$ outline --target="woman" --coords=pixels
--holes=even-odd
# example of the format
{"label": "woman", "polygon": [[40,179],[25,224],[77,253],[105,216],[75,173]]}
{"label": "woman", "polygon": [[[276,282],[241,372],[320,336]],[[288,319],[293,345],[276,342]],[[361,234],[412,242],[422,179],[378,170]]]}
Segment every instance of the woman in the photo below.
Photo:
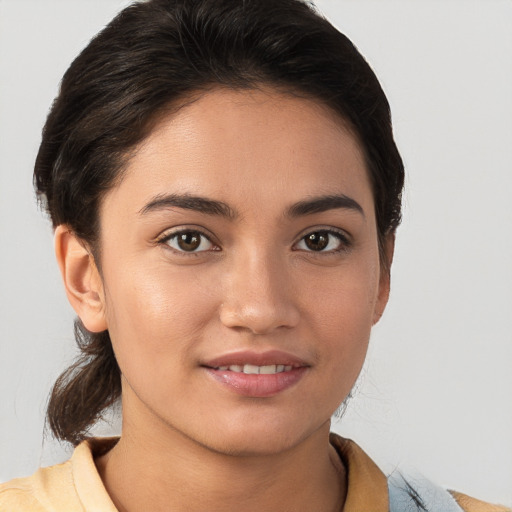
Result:
{"label": "woman", "polygon": [[[388,104],[375,76],[349,41],[303,3],[291,0],[169,2],[161,0],[134,5],[121,13],[82,53],[67,72],[47,122],[35,169],[36,187],[54,223],[57,257],[68,297],[79,317],[76,332],[84,357],[57,381],[49,404],[48,419],[55,436],[78,445],[71,461],[1,487],[0,504],[8,510],[382,510],[416,510],[477,510],[478,503],[462,495],[445,493],[426,482],[411,483],[398,475],[388,480],[357,445],[329,434],[330,417],[349,394],[363,363],[371,328],[386,308],[395,230],[399,223],[403,167],[392,137]],[[120,439],[86,440],[89,427],[120,397],[124,428]]]}

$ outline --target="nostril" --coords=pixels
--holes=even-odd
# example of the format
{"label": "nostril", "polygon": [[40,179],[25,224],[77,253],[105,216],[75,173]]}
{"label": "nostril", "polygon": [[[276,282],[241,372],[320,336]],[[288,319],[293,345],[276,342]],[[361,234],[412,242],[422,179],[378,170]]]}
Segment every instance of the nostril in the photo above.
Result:
{"label": "nostril", "polygon": [[229,305],[225,303],[221,306],[220,316],[221,322],[226,326],[241,331],[247,330],[254,334],[267,334],[281,328],[291,328],[298,324],[299,314],[293,304],[274,304],[270,305],[266,304],[239,305],[235,304]]}
{"label": "nostril", "polygon": [[233,329],[246,330],[255,334],[266,334],[280,328],[292,328],[298,323],[299,317],[297,306],[297,294],[293,293],[294,288],[287,261],[279,258],[275,251],[265,250],[258,250],[251,246],[250,250],[239,252],[223,282],[222,301],[220,308],[220,319],[224,325]]}

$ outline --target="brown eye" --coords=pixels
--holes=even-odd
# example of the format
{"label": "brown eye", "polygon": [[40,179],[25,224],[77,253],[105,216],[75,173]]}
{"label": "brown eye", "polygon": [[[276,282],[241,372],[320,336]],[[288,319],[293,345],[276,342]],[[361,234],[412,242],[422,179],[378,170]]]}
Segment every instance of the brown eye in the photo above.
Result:
{"label": "brown eye", "polygon": [[213,246],[212,242],[204,235],[200,232],[196,231],[183,231],[172,235],[164,242],[169,246],[179,252],[199,252],[211,250]]}
{"label": "brown eye", "polygon": [[297,249],[305,251],[320,252],[334,252],[349,245],[347,239],[340,233],[332,231],[322,230],[320,231],[316,231],[309,233],[302,238],[297,245]]}
{"label": "brown eye", "polygon": [[182,250],[187,251],[194,251],[199,247],[201,242],[201,238],[199,234],[191,232],[192,233],[182,233],[177,236],[177,241],[178,245]]}
{"label": "brown eye", "polygon": [[329,234],[326,232],[317,232],[307,235],[304,239],[305,243],[307,247],[311,250],[316,251],[321,251],[325,249],[328,245],[329,241]]}

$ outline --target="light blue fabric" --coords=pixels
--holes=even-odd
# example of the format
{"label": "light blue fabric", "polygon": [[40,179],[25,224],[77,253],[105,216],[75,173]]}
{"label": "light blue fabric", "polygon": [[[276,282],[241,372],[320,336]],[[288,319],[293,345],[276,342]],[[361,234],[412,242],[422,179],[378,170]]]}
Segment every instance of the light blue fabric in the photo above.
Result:
{"label": "light blue fabric", "polygon": [[420,512],[424,511],[433,512],[463,512],[463,510],[457,503],[451,494],[447,491],[435,485],[423,477],[419,476],[402,475],[400,472],[396,471],[388,477],[388,484],[390,507],[390,512]]}

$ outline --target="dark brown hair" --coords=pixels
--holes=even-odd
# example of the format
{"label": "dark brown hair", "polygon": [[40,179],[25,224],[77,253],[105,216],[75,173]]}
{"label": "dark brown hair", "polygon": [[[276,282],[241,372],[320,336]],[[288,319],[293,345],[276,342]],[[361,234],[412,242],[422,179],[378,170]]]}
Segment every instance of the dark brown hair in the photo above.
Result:
{"label": "dark brown hair", "polygon": [[[403,164],[393,139],[388,102],[373,71],[351,42],[303,0],[150,0],[135,3],[125,9],[90,42],[65,73],[58,95],[48,116],[35,166],[35,185],[40,199],[51,217],[54,226],[65,223],[90,248],[101,269],[101,249],[98,244],[99,228],[98,211],[103,195],[122,178],[123,167],[133,148],[146,137],[154,123],[168,108],[177,108],[193,94],[220,86],[239,90],[269,85],[323,102],[348,123],[360,141],[365,154],[373,190],[380,248],[387,235],[394,232],[400,221],[401,197],[404,175]],[[120,374],[107,332],[90,334],[77,319],[75,330],[81,357],[55,383],[48,406],[48,424],[58,438],[77,444],[106,408],[117,400],[121,394]]]}

